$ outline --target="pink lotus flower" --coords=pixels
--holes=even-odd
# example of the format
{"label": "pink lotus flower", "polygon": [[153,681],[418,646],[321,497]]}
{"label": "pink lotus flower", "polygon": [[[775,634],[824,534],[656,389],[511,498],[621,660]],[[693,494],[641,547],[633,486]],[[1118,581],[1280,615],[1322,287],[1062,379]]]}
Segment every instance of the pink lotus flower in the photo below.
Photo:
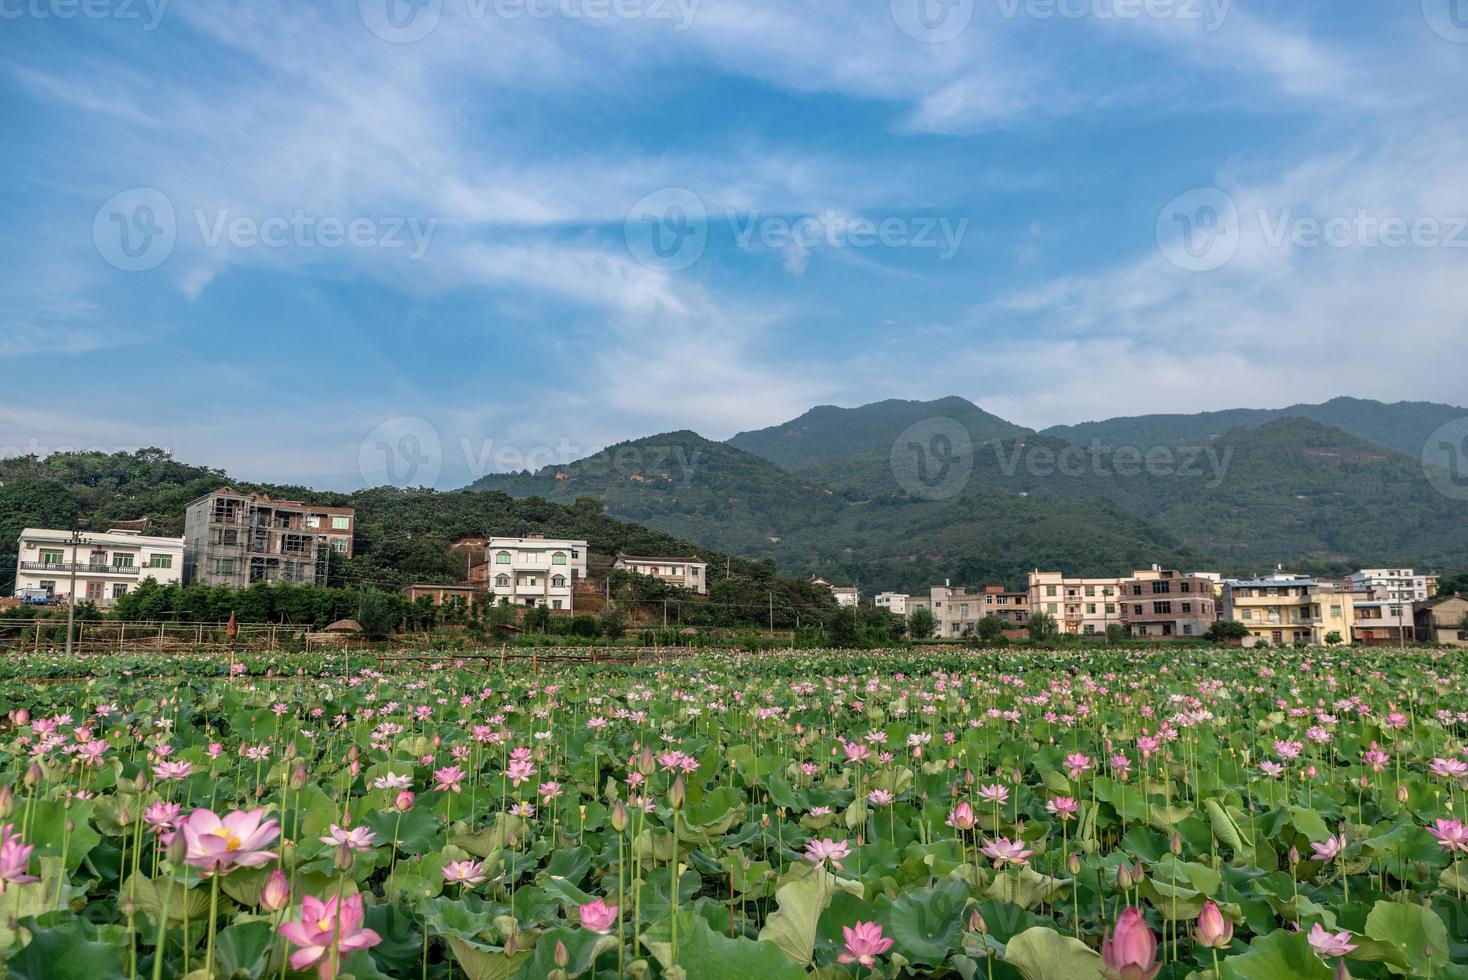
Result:
{"label": "pink lotus flower", "polygon": [[998,837],[988,842],[981,848],[981,852],[990,858],[994,863],[996,868],[1001,868],[1007,864],[1027,865],[1033,851],[1025,848],[1022,840],[1011,840],[1005,837]]}
{"label": "pink lotus flower", "polygon": [[[279,928],[280,934],[300,948],[289,957],[291,969],[300,971],[315,963],[321,980],[334,980],[333,959],[339,959],[340,955],[373,947],[381,942],[381,938],[375,931],[361,927],[364,916],[362,895],[358,894],[345,899],[335,896],[325,902],[312,896],[303,898],[301,920],[283,923]],[[334,945],[339,954],[336,958],[330,955]]]}
{"label": "pink lotus flower", "polygon": [[1063,822],[1075,819],[1080,805],[1074,798],[1061,796],[1054,798],[1047,802],[1046,809],[1051,815],[1055,816]]}
{"label": "pink lotus flower", "polygon": [[34,849],[34,845],[26,845],[18,833],[13,833],[13,824],[0,825],[0,894],[3,894],[7,884],[21,884],[39,881],[39,878],[27,874],[30,857]]}
{"label": "pink lotus flower", "polygon": [[376,843],[376,834],[367,828],[360,826],[348,830],[333,823],[329,825],[328,834],[318,837],[320,841],[325,844],[348,848],[353,851],[360,852],[370,850]]}
{"label": "pink lotus flower", "polygon": [[1344,851],[1347,845],[1346,835],[1342,834],[1337,836],[1328,837],[1326,841],[1318,843],[1312,843],[1312,858],[1327,864],[1336,860]]}
{"label": "pink lotus flower", "polygon": [[267,912],[275,912],[288,906],[290,899],[290,888],[288,880],[280,868],[276,868],[267,879],[260,892],[260,907]]}
{"label": "pink lotus flower", "polygon": [[830,838],[818,840],[813,839],[805,846],[805,859],[818,866],[828,861],[835,868],[839,870],[845,870],[840,861],[850,854],[850,847],[847,841],[836,842]]}
{"label": "pink lotus flower", "polygon": [[947,825],[961,831],[971,830],[976,824],[976,817],[971,805],[968,801],[960,801],[951,812],[946,821]]}
{"label": "pink lotus flower", "polygon": [[999,804],[1007,802],[1009,795],[1009,789],[1003,785],[997,784],[990,784],[980,788],[978,795],[983,801]]}
{"label": "pink lotus flower", "polygon": [[446,882],[473,887],[488,880],[482,862],[470,860],[450,861],[441,872]]}
{"label": "pink lotus flower", "polygon": [[870,748],[863,744],[855,742],[842,744],[846,761],[852,763],[860,763],[869,759],[871,754]]}
{"label": "pink lotus flower", "polygon": [[1201,946],[1214,949],[1224,949],[1228,947],[1232,939],[1234,928],[1232,921],[1224,915],[1217,905],[1211,900],[1207,900],[1203,905],[1198,917],[1194,933],[1195,941]]}
{"label": "pink lotus flower", "polygon": [[1161,964],[1156,962],[1157,952],[1156,938],[1136,908],[1127,908],[1121,915],[1111,933],[1104,938],[1102,947],[1103,973],[1110,980],[1152,980],[1161,969]]}
{"label": "pink lotus flower", "polygon": [[1315,923],[1307,937],[1310,944],[1321,957],[1343,957],[1356,949],[1356,945],[1350,942],[1352,935],[1349,931],[1335,933],[1325,930],[1319,922]]}
{"label": "pink lotus flower", "polygon": [[889,806],[893,804],[894,798],[892,793],[885,790],[877,789],[869,792],[867,798],[870,803],[876,806]]}
{"label": "pink lotus flower", "polygon": [[859,922],[853,927],[843,927],[845,943],[843,952],[838,955],[838,962],[843,964],[856,963],[869,968],[874,966],[878,957],[887,952],[894,944],[894,940],[884,937],[881,925],[874,922]]}
{"label": "pink lotus flower", "polygon": [[176,803],[155,802],[147,807],[144,813],[144,820],[154,832],[159,834],[171,830],[176,829],[181,815],[181,805]]}
{"label": "pink lotus flower", "polygon": [[193,769],[190,762],[183,760],[178,761],[162,761],[153,767],[153,772],[158,781],[177,781],[187,778]]}
{"label": "pink lotus flower", "polygon": [[221,818],[208,809],[200,808],[193,811],[181,826],[186,848],[184,861],[208,873],[226,874],[235,867],[260,867],[276,857],[275,852],[264,849],[279,837],[279,824],[273,819],[263,820],[266,811],[262,808],[248,811],[235,811]]}
{"label": "pink lotus flower", "polygon": [[1468,763],[1458,759],[1434,758],[1429,765],[1429,770],[1432,774],[1441,778],[1463,778],[1468,775]]}
{"label": "pink lotus flower", "polygon": [[1468,825],[1457,819],[1438,818],[1432,827],[1427,828],[1429,833],[1438,839],[1439,846],[1450,853],[1455,851],[1468,853]]}
{"label": "pink lotus flower", "polygon": [[1092,766],[1092,759],[1083,753],[1076,752],[1066,756],[1064,762],[1069,778],[1073,780],[1077,779]]}
{"label": "pink lotus flower", "polygon": [[603,899],[599,898],[589,903],[578,905],[578,912],[580,925],[589,931],[604,934],[610,932],[617,920],[619,907],[608,905]]}
{"label": "pink lotus flower", "polygon": [[435,788],[441,791],[447,791],[455,793],[460,793],[462,789],[462,783],[466,777],[464,770],[456,765],[437,769],[433,774],[436,784]]}

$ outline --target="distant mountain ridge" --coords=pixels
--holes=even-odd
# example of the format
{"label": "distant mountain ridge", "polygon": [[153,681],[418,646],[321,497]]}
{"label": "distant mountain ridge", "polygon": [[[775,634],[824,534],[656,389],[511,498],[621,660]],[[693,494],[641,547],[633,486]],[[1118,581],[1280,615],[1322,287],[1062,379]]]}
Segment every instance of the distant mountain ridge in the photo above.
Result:
{"label": "distant mountain ridge", "polygon": [[[565,502],[595,496],[617,517],[750,558],[775,558],[788,570],[883,588],[915,588],[938,580],[1023,582],[1024,572],[1042,563],[1080,574],[1109,574],[1153,561],[1185,568],[1258,569],[1277,563],[1338,571],[1360,563],[1468,565],[1468,505],[1439,494],[1424,477],[1419,449],[1435,427],[1468,411],[1424,403],[1391,405],[1348,398],[1290,411],[1249,410],[1193,416],[1148,416],[1034,432],[990,414],[958,397],[927,402],[889,400],[853,409],[820,407],[782,425],[737,435],[725,445],[685,430],[623,443],[570,466],[486,477],[473,487]],[[1309,415],[1322,415],[1410,449],[1407,453]],[[654,459],[697,460],[683,472],[644,463]]]}

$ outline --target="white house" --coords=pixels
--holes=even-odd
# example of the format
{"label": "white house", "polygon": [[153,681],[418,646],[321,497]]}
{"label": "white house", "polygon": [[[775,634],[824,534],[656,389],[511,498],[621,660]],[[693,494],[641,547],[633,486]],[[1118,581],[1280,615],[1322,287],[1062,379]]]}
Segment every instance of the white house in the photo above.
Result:
{"label": "white house", "polygon": [[1425,601],[1433,597],[1428,575],[1416,575],[1413,569],[1394,568],[1362,569],[1348,577],[1352,591],[1365,593],[1375,598],[1392,602],[1410,604]]}
{"label": "white house", "polygon": [[103,606],[109,606],[140,583],[151,578],[164,585],[180,582],[182,578],[184,539],[143,535],[136,532],[114,529],[101,533],[83,533],[78,547],[71,544],[71,531],[27,528],[20,534],[16,594],[29,590],[43,590],[57,600],[70,598],[73,567],[75,571],[77,601],[88,600]]}
{"label": "white house", "polygon": [[907,604],[909,596],[905,594],[892,592],[883,592],[875,595],[874,602],[875,607],[886,609],[893,614],[905,617],[907,613]]}
{"label": "white house", "polygon": [[544,605],[553,610],[572,611],[574,584],[587,575],[587,542],[583,540],[549,539],[538,534],[524,537],[490,537],[486,549],[488,568],[488,587],[496,602],[505,598],[513,605],[533,606]]}
{"label": "white house", "polygon": [[644,557],[618,554],[612,568],[656,578],[674,586],[691,590],[699,594],[707,594],[707,564],[697,556],[685,557]]}

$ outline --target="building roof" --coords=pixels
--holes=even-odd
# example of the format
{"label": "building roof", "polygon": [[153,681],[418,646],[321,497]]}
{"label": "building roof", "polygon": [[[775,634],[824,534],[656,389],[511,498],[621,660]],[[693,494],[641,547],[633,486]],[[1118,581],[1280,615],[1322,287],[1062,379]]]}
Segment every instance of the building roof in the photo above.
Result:
{"label": "building roof", "polygon": [[274,499],[263,493],[249,493],[238,490],[230,486],[224,486],[204,495],[191,502],[189,506],[222,494],[244,498],[253,501],[258,505],[263,505],[275,508],[285,508],[318,511],[319,512],[355,515],[355,509],[351,507],[310,503],[296,500]]}
{"label": "building roof", "polygon": [[[83,544],[99,544],[123,546],[184,547],[184,538],[142,535],[132,531],[112,529],[105,532],[82,532]],[[70,544],[70,530],[26,528],[21,531],[20,540],[30,540],[52,544]]]}
{"label": "building roof", "polygon": [[707,564],[699,556],[675,557],[634,556],[619,553],[615,559],[619,561],[642,562],[655,564],[662,563]]}
{"label": "building roof", "polygon": [[1262,578],[1237,580],[1231,579],[1225,583],[1231,587],[1292,587],[1296,586],[1315,587],[1324,584],[1312,578],[1292,578]]}

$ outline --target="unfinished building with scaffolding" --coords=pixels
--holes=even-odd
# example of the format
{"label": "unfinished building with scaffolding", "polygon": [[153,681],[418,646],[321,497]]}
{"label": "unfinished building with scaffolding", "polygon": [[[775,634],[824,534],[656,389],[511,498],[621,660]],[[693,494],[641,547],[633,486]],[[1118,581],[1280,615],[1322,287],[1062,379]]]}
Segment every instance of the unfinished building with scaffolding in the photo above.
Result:
{"label": "unfinished building with scaffolding", "polygon": [[351,556],[355,519],[354,509],[272,499],[262,494],[242,493],[226,486],[192,502],[186,509],[183,566],[184,582],[242,588],[258,582],[327,585],[331,561]]}

